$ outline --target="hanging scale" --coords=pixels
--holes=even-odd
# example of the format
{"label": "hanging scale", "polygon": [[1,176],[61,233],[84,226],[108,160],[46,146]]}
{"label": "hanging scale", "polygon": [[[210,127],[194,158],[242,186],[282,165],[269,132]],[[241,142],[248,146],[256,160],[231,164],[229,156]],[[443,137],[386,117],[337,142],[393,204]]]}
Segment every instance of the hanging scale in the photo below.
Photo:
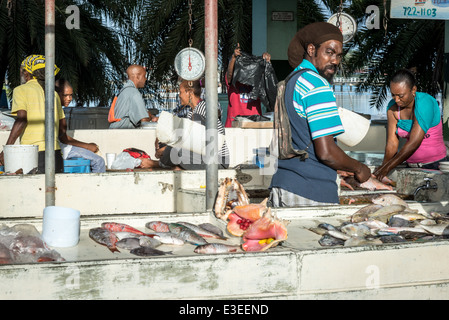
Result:
{"label": "hanging scale", "polygon": [[192,36],[192,0],[189,0],[189,46],[183,49],[176,55],[174,63],[175,71],[182,79],[190,81],[194,81],[200,79],[204,73],[205,69],[205,56],[201,51],[197,49],[192,47],[193,43]]}
{"label": "hanging scale", "polygon": [[357,30],[357,23],[353,17],[346,13],[342,12],[343,7],[342,0],[338,12],[334,14],[329,18],[327,22],[333,24],[339,28],[343,35],[343,43],[346,43],[352,40]]}

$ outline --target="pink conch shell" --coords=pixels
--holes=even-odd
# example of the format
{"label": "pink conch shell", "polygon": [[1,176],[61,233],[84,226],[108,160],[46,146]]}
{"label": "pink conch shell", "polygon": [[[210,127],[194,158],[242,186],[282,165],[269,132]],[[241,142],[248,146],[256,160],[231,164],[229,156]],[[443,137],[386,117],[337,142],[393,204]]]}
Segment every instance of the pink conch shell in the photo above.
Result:
{"label": "pink conch shell", "polygon": [[263,217],[254,222],[243,235],[244,242],[242,248],[246,251],[264,251],[279,244],[282,241],[287,240],[287,230],[286,226],[290,221],[280,220],[274,215],[272,213],[270,208],[268,208]]}

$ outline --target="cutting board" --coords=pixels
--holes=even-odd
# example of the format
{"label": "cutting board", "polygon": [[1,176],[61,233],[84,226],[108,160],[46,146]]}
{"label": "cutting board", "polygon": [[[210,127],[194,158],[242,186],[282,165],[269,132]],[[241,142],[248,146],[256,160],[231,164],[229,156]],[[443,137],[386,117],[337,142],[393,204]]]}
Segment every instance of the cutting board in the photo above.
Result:
{"label": "cutting board", "polygon": [[237,128],[246,128],[250,129],[259,128],[273,128],[273,122],[271,121],[262,121],[258,122],[244,121],[233,121],[232,123],[232,127]]}

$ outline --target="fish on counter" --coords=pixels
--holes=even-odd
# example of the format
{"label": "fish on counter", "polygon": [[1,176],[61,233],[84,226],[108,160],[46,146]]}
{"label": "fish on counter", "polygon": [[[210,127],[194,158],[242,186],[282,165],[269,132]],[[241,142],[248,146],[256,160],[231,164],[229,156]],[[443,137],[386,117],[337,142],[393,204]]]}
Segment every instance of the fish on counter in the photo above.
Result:
{"label": "fish on counter", "polygon": [[168,223],[167,223],[160,221],[151,221],[147,223],[146,222],[145,227],[156,232],[167,232],[171,231],[169,229]]}
{"label": "fish on counter", "polygon": [[140,242],[138,238],[126,238],[116,242],[116,247],[120,248],[121,249],[130,250],[135,249],[141,247]]}
{"label": "fish on counter", "polygon": [[181,221],[176,223],[184,226],[192,230],[202,237],[219,239],[222,240],[227,240],[227,238],[223,236],[221,236],[215,233],[209,231],[201,227],[191,223]]}
{"label": "fish on counter", "polygon": [[162,243],[159,239],[158,239],[154,237],[142,236],[138,237],[140,246],[145,247],[151,247],[155,248],[163,244]]}
{"label": "fish on counter", "polygon": [[89,230],[89,237],[96,242],[107,247],[112,253],[116,252],[120,252],[116,246],[117,241],[118,243],[118,239],[117,237],[114,233],[107,229],[99,227],[95,228],[93,228]]}
{"label": "fish on counter", "polygon": [[183,225],[175,223],[169,223],[169,231],[175,234],[186,242],[187,242],[194,245],[203,245],[208,243],[205,239],[189,228]]}
{"label": "fish on counter", "polygon": [[137,229],[126,224],[113,222],[105,222],[100,225],[104,228],[107,229],[112,232],[129,232],[134,233],[138,235],[141,235],[146,236],[147,234]]}
{"label": "fish on counter", "polygon": [[225,253],[236,252],[240,250],[240,246],[236,245],[230,245],[219,243],[207,243],[209,244],[201,245],[197,246],[194,250],[195,253],[202,254],[210,254]]}
{"label": "fish on counter", "polygon": [[354,174],[349,172],[343,171],[338,170],[337,172],[340,178],[340,185],[354,191],[356,189],[366,189],[371,191],[378,190],[387,190],[392,191],[395,184],[392,180],[386,177],[379,181],[373,174],[369,179],[363,183],[358,182],[354,177]]}
{"label": "fish on counter", "polygon": [[321,246],[350,246],[379,245],[385,243],[394,243],[419,240],[424,241],[429,241],[439,239],[449,239],[449,215],[437,213],[416,212],[419,210],[411,210],[406,202],[401,198],[394,194],[384,194],[372,199],[373,203],[363,207],[355,212],[351,217],[349,221],[344,222],[339,226],[335,226],[325,223],[321,223],[316,227],[309,228],[309,230],[321,236],[318,242]]}
{"label": "fish on counter", "polygon": [[162,255],[171,254],[171,252],[167,252],[163,251],[150,247],[139,247],[131,250],[130,249],[130,253],[139,256],[158,256]]}

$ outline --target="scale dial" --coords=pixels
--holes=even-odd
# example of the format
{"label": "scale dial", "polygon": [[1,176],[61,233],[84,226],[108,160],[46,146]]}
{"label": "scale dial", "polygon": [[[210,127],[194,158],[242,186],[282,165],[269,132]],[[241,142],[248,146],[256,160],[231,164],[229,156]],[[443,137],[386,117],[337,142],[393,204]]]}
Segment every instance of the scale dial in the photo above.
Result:
{"label": "scale dial", "polygon": [[[357,24],[354,18],[348,14],[342,12],[341,14],[340,12],[340,22],[339,26],[338,26],[343,35],[343,43],[346,43],[350,41],[354,36],[356,32],[357,28]],[[337,26],[337,19],[338,13],[335,13],[329,18],[327,22]]]}
{"label": "scale dial", "polygon": [[195,48],[189,47],[183,49],[176,55],[174,65],[176,73],[184,80],[192,81],[197,80],[201,78],[205,70],[205,57],[201,51]]}

